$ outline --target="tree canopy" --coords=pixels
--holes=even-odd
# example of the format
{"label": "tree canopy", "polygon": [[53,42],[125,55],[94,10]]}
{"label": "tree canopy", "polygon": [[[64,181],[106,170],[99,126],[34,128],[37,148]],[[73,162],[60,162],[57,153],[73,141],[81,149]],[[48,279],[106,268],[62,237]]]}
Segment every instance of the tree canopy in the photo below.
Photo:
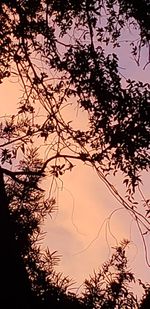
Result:
{"label": "tree canopy", "polygon": [[[130,30],[135,34],[136,38],[126,42],[129,52],[139,66],[142,49],[150,50],[150,3],[145,0],[138,1],[112,0],[88,0],[82,1],[62,0],[1,0],[0,5],[0,84],[9,79],[19,85],[22,94],[17,103],[17,110],[16,114],[3,118],[0,125],[0,155],[1,165],[0,170],[1,192],[1,240],[6,250],[6,256],[11,254],[13,263],[17,261],[29,290],[36,290],[40,300],[49,298],[49,289],[53,290],[57,300],[66,295],[63,289],[56,288],[56,281],[51,282],[51,275],[56,278],[51,268],[49,277],[46,267],[50,264],[44,264],[37,248],[34,244],[42,220],[53,205],[53,199],[47,207],[45,202],[41,203],[44,194],[39,182],[46,174],[49,166],[49,175],[57,178],[62,176],[65,171],[70,170],[74,167],[74,161],[78,160],[91,165],[117,198],[132,214],[137,222],[142,238],[144,234],[139,224],[141,224],[144,231],[149,232],[149,200],[145,200],[144,214],[139,212],[134,203],[129,204],[123,199],[109,182],[106,177],[107,173],[121,171],[125,177],[124,181],[130,199],[141,179],[141,171],[149,170],[150,164],[150,88],[149,84],[123,76],[119,65],[118,51],[121,45],[123,34]],[[37,159],[33,160],[34,154],[29,152],[33,143],[37,145],[42,144],[49,149],[47,157],[41,161]],[[84,112],[86,120],[86,129],[83,124],[76,129],[71,114],[75,107]],[[127,292],[118,274],[114,287],[119,286],[120,299],[122,303]],[[95,300],[89,308],[97,308],[102,294],[98,291]],[[108,302],[115,309],[114,298],[102,304],[103,308],[108,308]],[[126,260],[122,248],[120,252],[123,258],[122,266],[126,268]],[[87,291],[85,301],[89,301],[89,285],[86,281]],[[6,238],[2,236],[3,232],[9,225],[9,232]],[[128,302],[137,302],[129,292]],[[150,55],[146,60],[145,69],[150,65]],[[106,288],[114,294],[112,283]],[[124,280],[132,281],[133,277],[128,275]],[[76,301],[79,307],[83,305],[82,300]],[[7,242],[11,245],[6,248],[5,241],[8,236]],[[70,112],[68,121],[66,116],[68,108]],[[43,276],[43,282],[38,280]],[[2,264],[5,259],[2,255]],[[113,257],[109,264],[113,263]]]}
{"label": "tree canopy", "polygon": [[[132,203],[133,193],[140,182],[142,171],[148,171],[150,163],[149,146],[149,121],[150,117],[149,100],[150,95],[149,84],[136,80],[132,80],[123,76],[120,68],[118,55],[124,33],[127,33],[126,45],[129,53],[140,66],[140,57],[143,49],[149,50],[149,3],[145,1],[64,1],[1,1],[0,7],[1,27],[0,38],[1,42],[0,51],[0,75],[1,83],[8,78],[19,85],[21,92],[21,96],[18,101],[17,113],[2,120],[0,128],[0,137],[2,141],[0,145],[1,164],[7,164],[7,168],[3,169],[3,173],[10,176],[18,182],[22,182],[26,171],[10,170],[9,165],[15,166],[21,151],[23,155],[28,147],[33,142],[37,145],[48,145],[48,154],[41,167],[36,173],[43,176],[48,166],[50,175],[57,178],[62,176],[66,170],[71,170],[74,166],[74,162],[79,160],[93,167],[101,179],[115,196],[142,226],[142,234],[149,231],[149,202],[146,198],[144,202],[146,206],[141,214],[137,211],[136,204]],[[108,180],[107,175],[120,171],[124,174],[123,180],[127,188],[127,193],[130,204],[123,199]],[[74,125],[75,107],[84,112],[86,125],[82,124]],[[134,33],[134,39],[128,40],[129,31]],[[149,56],[147,56],[145,69],[149,67]],[[30,174],[36,172],[32,170]]]}
{"label": "tree canopy", "polygon": [[[9,160],[13,155],[6,147],[8,141],[16,147],[14,142],[30,140],[35,134],[47,139],[55,134],[60,146],[55,151],[60,154],[62,148],[69,149],[75,156],[74,146],[78,147],[76,152],[82,160],[98,164],[103,172],[120,170],[127,176],[127,180],[135,187],[140,179],[140,171],[148,169],[150,164],[149,149],[149,94],[149,85],[141,82],[128,79],[123,83],[121,76],[117,54],[117,49],[120,45],[119,41],[125,28],[129,26],[132,30],[137,29],[137,39],[131,43],[131,54],[139,61],[141,48],[149,44],[149,2],[143,1],[117,1],[34,1],[34,6],[32,1],[1,1],[1,48],[0,52],[1,74],[1,82],[8,76],[12,78],[16,76],[24,91],[19,103],[19,117],[16,124],[14,115],[1,130],[1,136],[6,138],[6,142],[1,146],[2,152],[2,163]],[[62,111],[68,101],[77,102],[78,106],[88,113],[88,130],[74,130],[71,122],[66,122]],[[38,100],[46,111],[44,121],[39,125],[36,120],[35,104]],[[106,53],[105,46],[110,46],[110,52]]]}

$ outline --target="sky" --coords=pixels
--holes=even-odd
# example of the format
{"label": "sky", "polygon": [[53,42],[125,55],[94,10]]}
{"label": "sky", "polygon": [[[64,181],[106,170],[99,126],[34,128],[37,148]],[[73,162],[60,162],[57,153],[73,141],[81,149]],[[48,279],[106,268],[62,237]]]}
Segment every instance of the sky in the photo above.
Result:
{"label": "sky", "polygon": [[[43,247],[49,247],[50,251],[57,251],[60,256],[60,262],[56,269],[73,279],[75,283],[73,288],[78,290],[82,289],[82,284],[85,279],[102,265],[110,256],[112,252],[112,248],[125,238],[132,241],[127,250],[130,268],[135,272],[136,277],[148,281],[150,276],[150,270],[146,264],[143,248],[143,244],[135,223],[125,209],[118,203],[95,173],[93,169],[83,164],[78,162],[72,172],[68,172],[62,177],[62,181],[58,181],[55,193],[58,208],[52,217],[48,218],[43,228],[46,232]],[[0,85],[0,116],[10,115],[16,112],[16,101],[20,94],[18,84],[11,81]],[[139,79],[149,82],[149,73],[150,65],[144,70],[136,65],[132,59],[125,57],[125,51],[124,46],[120,52],[120,66],[122,71],[127,77],[129,74],[131,79]],[[121,184],[122,178],[119,172],[115,177],[111,179],[112,183],[123,194],[124,190]],[[143,190],[147,198],[149,194],[149,177],[147,173],[144,176],[144,185]],[[50,180],[45,181],[45,188],[48,193],[50,186]],[[144,65],[147,51],[144,51],[142,59]],[[84,121],[84,113],[76,121]]]}

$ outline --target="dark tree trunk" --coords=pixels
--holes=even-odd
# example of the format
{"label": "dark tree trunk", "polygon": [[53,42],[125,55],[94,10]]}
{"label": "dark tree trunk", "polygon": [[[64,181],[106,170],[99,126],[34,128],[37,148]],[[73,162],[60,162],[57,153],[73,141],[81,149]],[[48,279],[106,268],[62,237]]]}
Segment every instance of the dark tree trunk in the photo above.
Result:
{"label": "dark tree trunk", "polygon": [[11,220],[9,209],[9,202],[6,193],[5,189],[4,176],[0,168],[0,282],[0,308],[7,308],[11,305],[12,308],[17,309],[27,309],[34,308],[33,297],[31,291],[30,285],[26,270],[22,259],[17,249],[15,237],[14,238],[13,226]]}

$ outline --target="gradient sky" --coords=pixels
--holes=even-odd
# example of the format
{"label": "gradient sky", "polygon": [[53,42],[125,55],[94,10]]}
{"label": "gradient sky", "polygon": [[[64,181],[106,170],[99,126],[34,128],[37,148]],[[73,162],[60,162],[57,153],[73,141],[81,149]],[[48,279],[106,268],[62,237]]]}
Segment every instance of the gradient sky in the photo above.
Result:
{"label": "gradient sky", "polygon": [[[58,207],[58,209],[53,215],[52,219],[48,218],[46,223],[43,227],[47,232],[44,245],[49,247],[50,251],[58,250],[58,255],[61,255],[60,263],[57,269],[64,272],[65,275],[69,275],[76,283],[74,287],[79,287],[87,276],[93,273],[94,268],[96,270],[109,258],[112,251],[111,247],[116,245],[116,241],[118,242],[125,238],[131,240],[131,244],[127,251],[129,258],[129,265],[135,272],[137,277],[148,281],[150,276],[150,270],[146,264],[144,254],[142,242],[135,223],[127,212],[114,198],[92,169],[76,161],[76,166],[72,172],[68,172],[62,177],[63,183],[58,181],[58,186],[55,193]],[[1,101],[0,108],[0,116],[8,115],[16,112],[16,103],[20,93],[17,83],[7,82],[0,85],[0,97]],[[144,81],[149,81],[149,71],[150,65],[144,70],[137,66],[130,57],[126,59],[124,48],[120,52],[120,64],[122,72],[127,77],[129,73],[131,79],[140,79]],[[118,174],[112,181],[117,188],[123,192],[123,188],[121,185],[121,175]],[[149,192],[149,177],[148,174],[144,176],[145,183],[143,189],[147,199]],[[44,186],[48,192],[50,185],[48,178]],[[109,220],[108,218],[115,209],[117,209]],[[143,59],[145,59],[147,51],[144,51]],[[85,116],[81,115],[80,122]]]}

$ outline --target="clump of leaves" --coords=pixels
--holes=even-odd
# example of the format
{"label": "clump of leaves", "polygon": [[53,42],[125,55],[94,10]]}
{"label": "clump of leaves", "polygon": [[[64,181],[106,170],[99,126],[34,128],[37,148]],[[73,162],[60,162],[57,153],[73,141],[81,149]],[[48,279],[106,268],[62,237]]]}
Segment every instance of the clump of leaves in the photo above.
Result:
{"label": "clump of leaves", "polygon": [[130,284],[136,282],[133,274],[128,268],[127,262],[127,258],[125,252],[126,246],[130,243],[126,240],[122,241],[119,246],[115,247],[115,251],[111,258],[107,262],[103,264],[102,269],[98,273],[94,273],[94,276],[91,276],[90,279],[85,281],[85,291],[83,295],[83,300],[86,306],[86,308],[91,309],[99,308],[118,309],[127,308],[129,309],[134,308],[138,309],[138,303],[137,298],[134,294],[130,289]]}

